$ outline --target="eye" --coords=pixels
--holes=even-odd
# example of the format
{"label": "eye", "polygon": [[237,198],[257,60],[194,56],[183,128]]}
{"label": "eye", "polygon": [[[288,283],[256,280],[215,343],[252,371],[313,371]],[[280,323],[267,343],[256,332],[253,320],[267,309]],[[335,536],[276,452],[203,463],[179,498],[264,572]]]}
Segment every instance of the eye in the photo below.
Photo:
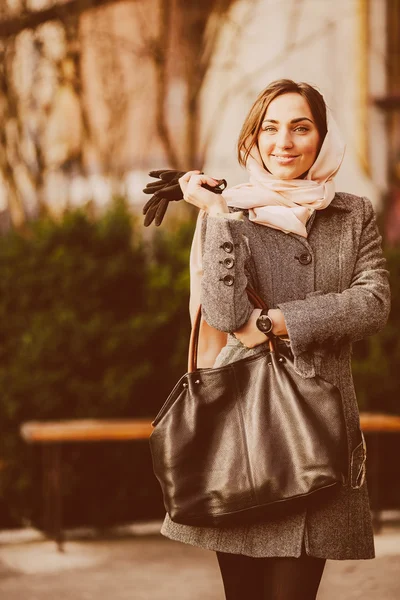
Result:
{"label": "eye", "polygon": [[272,126],[266,126],[261,130],[269,132],[273,132],[276,131],[276,128]]}
{"label": "eye", "polygon": [[309,128],[304,126],[300,126],[294,129],[296,130],[294,131],[302,133],[310,131],[309,130]]}

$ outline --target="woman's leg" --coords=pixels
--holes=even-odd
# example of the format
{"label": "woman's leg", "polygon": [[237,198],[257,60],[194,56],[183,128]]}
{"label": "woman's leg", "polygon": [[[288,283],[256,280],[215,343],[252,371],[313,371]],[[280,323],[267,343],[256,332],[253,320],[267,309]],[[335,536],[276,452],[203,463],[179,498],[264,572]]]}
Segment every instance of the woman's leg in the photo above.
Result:
{"label": "woman's leg", "polygon": [[225,591],[226,600],[315,600],[325,564],[325,559],[320,559],[308,556],[304,551],[299,558],[289,557],[255,558],[240,555],[216,552]]}
{"label": "woman's leg", "polygon": [[216,553],[224,587],[226,600],[263,600],[264,577],[265,559],[259,558],[255,558],[242,555],[219,552]]}
{"label": "woman's leg", "polygon": [[264,593],[263,600],[315,600],[325,565],[326,560],[309,556],[304,552],[299,558],[289,557],[280,558],[280,557],[264,559],[268,562],[268,566],[264,571]]}

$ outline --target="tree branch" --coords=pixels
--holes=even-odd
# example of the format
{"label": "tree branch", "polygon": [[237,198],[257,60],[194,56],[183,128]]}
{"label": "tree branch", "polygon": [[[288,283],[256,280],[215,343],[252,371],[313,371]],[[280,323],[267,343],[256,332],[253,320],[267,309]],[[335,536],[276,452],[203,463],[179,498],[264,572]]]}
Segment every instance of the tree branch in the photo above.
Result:
{"label": "tree branch", "polygon": [[168,93],[168,80],[166,67],[169,44],[169,37],[171,29],[171,17],[172,13],[170,0],[159,0],[160,20],[160,26],[159,37],[153,46],[155,51],[154,58],[154,64],[156,72],[156,119],[157,131],[163,147],[166,153],[168,161],[172,168],[178,168],[179,163],[179,159],[169,132],[166,116],[166,100]]}
{"label": "tree branch", "polygon": [[71,0],[69,3],[57,4],[53,6],[42,10],[25,12],[17,16],[4,19],[0,21],[0,39],[6,39],[14,36],[26,29],[33,29],[49,21],[56,20],[63,21],[72,16],[78,16],[88,10],[120,2],[122,0]]}

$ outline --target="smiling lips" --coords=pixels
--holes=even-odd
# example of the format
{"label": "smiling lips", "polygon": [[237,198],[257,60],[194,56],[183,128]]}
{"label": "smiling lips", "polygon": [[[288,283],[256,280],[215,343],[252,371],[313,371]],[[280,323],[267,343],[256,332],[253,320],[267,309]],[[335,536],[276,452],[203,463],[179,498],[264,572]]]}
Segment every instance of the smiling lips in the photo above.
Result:
{"label": "smiling lips", "polygon": [[284,165],[292,163],[298,156],[299,155],[277,155],[273,154],[270,156],[273,156],[279,163]]}

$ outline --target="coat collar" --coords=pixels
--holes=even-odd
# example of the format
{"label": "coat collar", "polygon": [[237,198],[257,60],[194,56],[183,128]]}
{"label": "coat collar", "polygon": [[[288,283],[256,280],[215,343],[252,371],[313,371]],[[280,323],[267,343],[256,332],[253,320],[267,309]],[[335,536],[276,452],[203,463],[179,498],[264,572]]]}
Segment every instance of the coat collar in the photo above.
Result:
{"label": "coat collar", "polygon": [[351,196],[343,193],[336,193],[333,199],[327,208],[329,208],[346,211],[346,212],[350,212],[352,210],[351,201]]}

